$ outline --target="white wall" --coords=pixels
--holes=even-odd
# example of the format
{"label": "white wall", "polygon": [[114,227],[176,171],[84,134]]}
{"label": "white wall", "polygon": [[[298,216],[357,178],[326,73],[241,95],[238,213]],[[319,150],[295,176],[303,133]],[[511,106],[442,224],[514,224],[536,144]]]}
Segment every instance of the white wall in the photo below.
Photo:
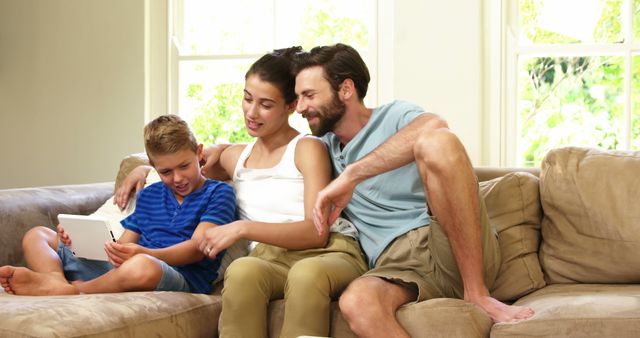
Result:
{"label": "white wall", "polygon": [[120,160],[124,155],[142,150],[142,131],[145,105],[144,98],[144,0],[48,0],[0,0],[0,157],[1,161],[0,188],[5,188],[110,181],[114,179]]}
{"label": "white wall", "polygon": [[457,0],[446,1],[434,0],[413,1],[405,0],[395,0],[394,14],[393,93],[395,98],[408,100],[419,104],[427,110],[443,116],[448,122],[450,127],[462,140],[474,165],[484,165],[482,149],[483,116],[482,67],[482,7],[480,1]]}
{"label": "white wall", "polygon": [[[166,0],[0,0],[0,156],[1,162],[0,189],[4,188],[112,181],[122,156],[143,150],[141,135],[145,120],[165,113],[168,105],[166,61],[167,31],[166,21],[167,9]],[[491,131],[482,129],[484,116],[481,2],[462,0],[440,1],[380,0],[386,14],[393,13],[392,25],[377,35],[386,37],[393,62],[379,65],[378,73],[384,82],[378,86],[389,94],[377,92],[381,101],[396,98],[412,101],[444,117],[466,146],[474,165],[486,164],[482,142]]]}

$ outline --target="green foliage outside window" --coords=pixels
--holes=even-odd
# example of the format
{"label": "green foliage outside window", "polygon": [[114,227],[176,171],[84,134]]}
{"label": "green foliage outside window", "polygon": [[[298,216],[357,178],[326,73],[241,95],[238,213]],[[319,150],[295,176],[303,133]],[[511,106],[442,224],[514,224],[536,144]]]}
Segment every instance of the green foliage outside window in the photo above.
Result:
{"label": "green foliage outside window", "polygon": [[[518,94],[518,118],[519,124],[518,165],[537,166],[549,149],[564,145],[575,145],[592,146],[607,149],[620,149],[624,147],[622,140],[624,133],[624,57],[618,56],[566,57],[564,56],[522,58],[519,63]],[[547,30],[538,25],[544,0],[520,0],[520,26],[523,31],[521,36],[532,43],[555,44],[569,44],[585,42],[574,37]],[[602,0],[603,9],[590,37],[594,42],[622,43],[621,10],[622,0]],[[640,106],[640,69],[640,59],[634,57],[632,74],[632,99],[636,112]],[[637,112],[631,126],[631,147],[640,150],[640,119]],[[635,4],[634,18],[640,17],[638,1],[634,0]],[[638,23],[635,29],[636,35],[640,32]]]}
{"label": "green foliage outside window", "polygon": [[[196,116],[191,125],[198,140],[206,145],[220,143],[241,143],[250,142],[252,138],[246,131],[241,106],[244,84],[240,83],[220,84],[208,90],[201,83],[191,83],[188,90],[187,97],[197,102]],[[368,33],[367,26],[361,21],[332,15],[332,4],[326,1],[311,2],[307,8],[305,26],[301,31],[299,40],[302,47],[308,49],[315,46],[333,44],[339,42],[346,43],[360,50],[368,46]],[[297,121],[305,126],[293,126],[308,129],[305,121]],[[242,75],[248,69],[249,65],[241,71]]]}

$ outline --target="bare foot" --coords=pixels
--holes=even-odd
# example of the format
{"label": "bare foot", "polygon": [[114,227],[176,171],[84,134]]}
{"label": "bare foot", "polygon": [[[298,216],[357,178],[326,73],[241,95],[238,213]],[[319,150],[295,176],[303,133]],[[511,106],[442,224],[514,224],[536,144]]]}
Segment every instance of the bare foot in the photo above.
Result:
{"label": "bare foot", "polygon": [[79,294],[77,288],[73,286],[63,279],[56,275],[52,274],[36,272],[23,267],[4,266],[0,268],[0,281],[6,292],[18,295],[56,295]]}
{"label": "bare foot", "polygon": [[533,309],[528,307],[509,305],[503,303],[489,296],[481,296],[474,299],[467,299],[465,300],[478,306],[488,314],[495,323],[512,323],[521,321],[530,318],[534,313]]}

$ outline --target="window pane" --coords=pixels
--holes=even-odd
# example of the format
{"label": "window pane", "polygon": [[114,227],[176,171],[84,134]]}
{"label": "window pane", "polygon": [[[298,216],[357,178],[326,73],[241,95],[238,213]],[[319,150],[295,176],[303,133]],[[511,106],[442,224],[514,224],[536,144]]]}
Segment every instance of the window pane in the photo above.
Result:
{"label": "window pane", "polygon": [[244,128],[244,121],[241,106],[244,84],[244,75],[253,60],[217,60],[215,61],[184,61],[180,62],[179,99],[180,115],[191,125],[199,142],[207,144],[237,142],[244,142],[250,139]]}
{"label": "window pane", "polygon": [[519,66],[518,93],[518,125],[519,135],[517,149],[518,165],[537,166],[548,150],[552,148],[565,145],[590,146],[608,149],[622,149],[624,146],[622,138],[623,132],[624,88],[623,79],[624,59],[620,57],[541,57],[521,60]]}
{"label": "window pane", "polygon": [[[244,75],[256,57],[277,48],[299,45],[307,50],[318,45],[328,45],[340,42],[349,44],[358,50],[366,62],[370,59],[370,33],[374,17],[374,0],[353,0],[349,1],[335,0],[246,0],[231,2],[203,0],[182,0],[182,9],[178,8],[176,12],[182,22],[180,42],[182,59],[179,63],[179,112],[193,127],[199,141],[204,143],[229,142],[243,142],[251,140],[245,130],[241,107],[242,92],[244,84]],[[309,133],[308,123],[298,114],[293,114],[290,118],[291,125],[303,133]],[[198,61],[193,61],[192,55],[201,55]]]}
{"label": "window pane", "polygon": [[640,56],[634,54],[632,64],[632,102],[633,102],[631,118],[630,146],[632,150],[640,150]]}
{"label": "window pane", "polygon": [[633,6],[632,10],[633,14],[633,34],[635,42],[640,40],[640,0],[633,0]]}
{"label": "window pane", "polygon": [[621,14],[622,0],[519,0],[520,44],[547,44],[593,42],[609,43],[622,42],[623,36],[621,32],[622,20]]}
{"label": "window pane", "polygon": [[180,40],[181,48],[180,55],[242,54],[249,54],[262,53],[270,49],[273,44],[273,2],[262,0],[245,0],[223,1],[199,0],[183,0],[182,36]]}

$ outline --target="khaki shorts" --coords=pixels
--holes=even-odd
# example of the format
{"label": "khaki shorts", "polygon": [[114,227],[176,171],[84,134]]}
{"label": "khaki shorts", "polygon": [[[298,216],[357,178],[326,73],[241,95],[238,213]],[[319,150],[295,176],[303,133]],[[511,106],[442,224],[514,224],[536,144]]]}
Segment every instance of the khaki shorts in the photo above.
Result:
{"label": "khaki shorts", "polygon": [[[416,228],[398,237],[388,245],[378,258],[374,267],[361,277],[376,276],[417,291],[417,301],[441,297],[456,298],[463,298],[463,283],[447,237],[437,220],[433,216],[429,225]],[[481,215],[481,238],[483,249],[484,278],[487,287],[491,288],[500,267],[500,252],[495,230],[490,225],[483,199],[480,197]]]}

